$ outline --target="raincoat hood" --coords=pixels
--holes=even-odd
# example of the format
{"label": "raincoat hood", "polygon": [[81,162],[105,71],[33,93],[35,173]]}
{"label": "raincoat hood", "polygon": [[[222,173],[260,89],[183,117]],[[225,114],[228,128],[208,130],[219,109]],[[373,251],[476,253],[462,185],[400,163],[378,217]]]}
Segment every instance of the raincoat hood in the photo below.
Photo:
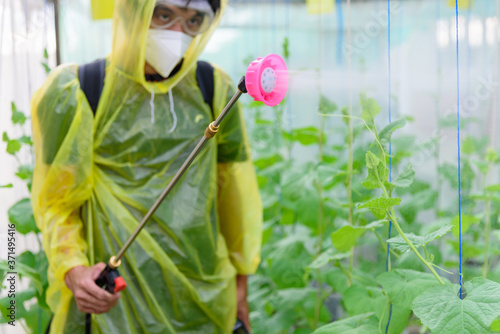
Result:
{"label": "raincoat hood", "polygon": [[227,4],[227,0],[221,0],[220,7],[216,13],[209,29],[202,34],[195,36],[184,56],[184,60],[180,69],[176,74],[161,82],[153,83],[146,81],[144,75],[145,53],[146,49],[147,35],[156,2],[156,0],[136,1],[138,0],[116,0],[113,19],[113,42],[109,69],[119,71],[130,78],[144,86],[147,90],[156,93],[166,93],[173,87],[182,80],[182,79],[196,63],[198,58],[215,30],[219,24]]}

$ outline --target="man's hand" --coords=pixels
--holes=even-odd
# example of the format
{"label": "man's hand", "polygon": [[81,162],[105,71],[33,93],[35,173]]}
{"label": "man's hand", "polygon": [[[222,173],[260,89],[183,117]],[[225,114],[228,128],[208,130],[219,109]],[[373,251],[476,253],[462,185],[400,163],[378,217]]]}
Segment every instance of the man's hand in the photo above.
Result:
{"label": "man's hand", "polygon": [[120,297],[120,293],[111,294],[100,287],[94,282],[107,264],[101,262],[91,267],[81,266],[72,267],[65,275],[65,282],[68,288],[72,291],[78,308],[81,312],[98,314],[107,312],[116,305],[117,302]]}
{"label": "man's hand", "polygon": [[236,279],[237,287],[237,317],[242,321],[249,333],[251,332],[250,329],[249,308],[247,300],[247,275],[237,275]]}

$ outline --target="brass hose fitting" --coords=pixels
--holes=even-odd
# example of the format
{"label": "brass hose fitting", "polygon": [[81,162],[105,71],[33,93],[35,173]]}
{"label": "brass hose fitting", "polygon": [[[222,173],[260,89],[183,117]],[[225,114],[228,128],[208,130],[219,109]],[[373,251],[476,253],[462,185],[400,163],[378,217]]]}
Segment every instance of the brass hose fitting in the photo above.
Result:
{"label": "brass hose fitting", "polygon": [[208,140],[208,138],[212,138],[217,132],[219,128],[219,126],[217,126],[216,127],[215,122],[211,122],[207,128],[206,128],[205,132],[205,136]]}

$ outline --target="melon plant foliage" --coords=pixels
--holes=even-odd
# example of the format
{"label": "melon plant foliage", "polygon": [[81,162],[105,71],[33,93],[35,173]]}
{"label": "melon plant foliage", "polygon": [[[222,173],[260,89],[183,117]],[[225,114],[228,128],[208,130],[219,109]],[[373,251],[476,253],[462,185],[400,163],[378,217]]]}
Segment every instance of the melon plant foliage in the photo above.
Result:
{"label": "melon plant foliage", "polygon": [[[413,118],[403,117],[389,124],[380,116],[384,111],[375,100],[362,93],[350,116],[347,107],[341,108],[325,96],[321,96],[317,113],[320,125],[289,129],[286,125],[286,101],[274,109],[268,109],[253,101],[248,107],[254,120],[248,126],[264,209],[265,222],[262,261],[257,274],[251,278],[249,295],[253,333],[340,333],[400,333],[413,326],[423,333],[488,333],[500,329],[500,270],[497,259],[500,254],[500,185],[491,183],[491,174],[499,171],[499,153],[490,147],[487,138],[467,136],[463,139],[461,184],[462,190],[463,289],[465,298],[459,299],[458,188],[458,166],[443,162],[438,165],[441,142],[435,138],[421,143],[406,129]],[[418,175],[423,163],[431,169],[435,179]],[[453,122],[439,122],[440,131]],[[386,263],[388,247],[391,259]],[[389,223],[392,234],[388,238]]]}

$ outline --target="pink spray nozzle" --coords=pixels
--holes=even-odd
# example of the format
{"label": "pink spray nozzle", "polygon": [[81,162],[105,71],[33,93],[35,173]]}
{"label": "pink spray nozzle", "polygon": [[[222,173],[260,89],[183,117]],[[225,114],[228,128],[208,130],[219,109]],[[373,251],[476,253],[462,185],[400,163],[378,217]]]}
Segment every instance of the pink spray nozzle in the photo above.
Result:
{"label": "pink spray nozzle", "polygon": [[282,101],[286,93],[288,86],[288,74],[286,65],[284,61],[279,55],[274,54],[270,54],[263,58],[258,58],[254,61],[252,61],[247,69],[245,77],[245,85],[249,94],[257,101],[261,101],[268,106],[276,106]]}

